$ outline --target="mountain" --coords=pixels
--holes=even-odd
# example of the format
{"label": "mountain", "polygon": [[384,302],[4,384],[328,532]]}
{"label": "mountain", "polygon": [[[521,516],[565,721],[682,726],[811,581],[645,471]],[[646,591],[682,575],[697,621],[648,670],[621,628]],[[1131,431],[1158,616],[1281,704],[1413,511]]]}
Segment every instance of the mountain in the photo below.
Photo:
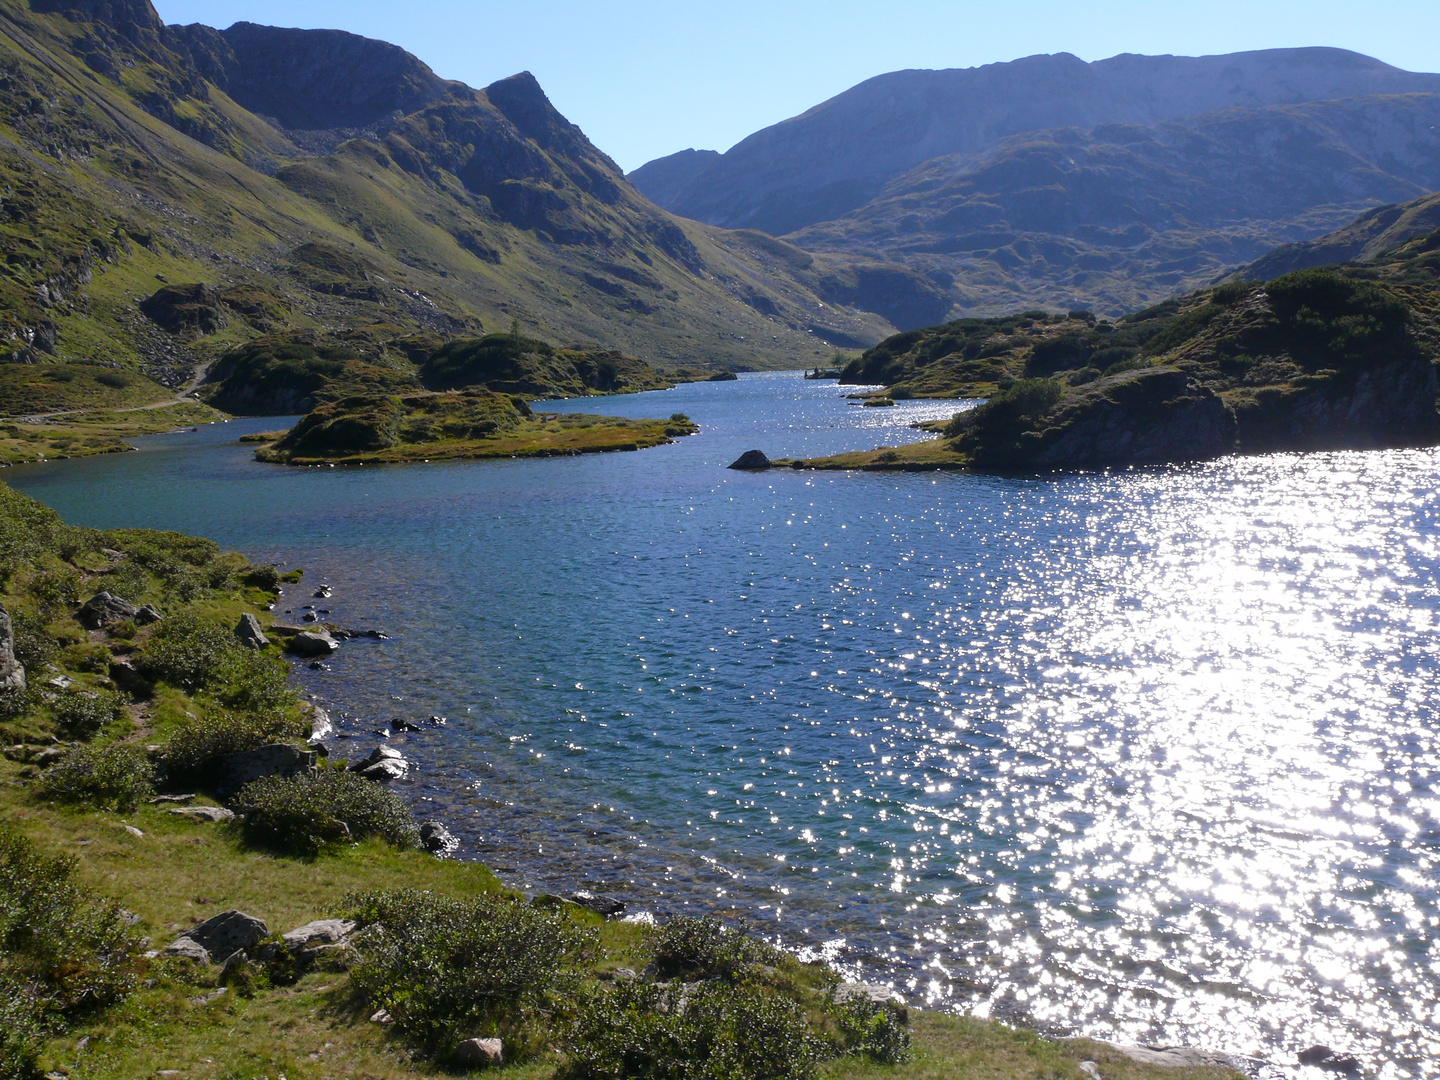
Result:
{"label": "mountain", "polygon": [[1313,240],[1284,245],[1236,272],[1239,280],[1264,280],[1297,270],[1333,264],[1366,262],[1374,260],[1414,238],[1440,229],[1440,193],[1433,193],[1403,204],[1377,207],[1337,230]]}
{"label": "mountain", "polygon": [[240,23],[226,29],[165,25],[147,0],[0,0],[0,346],[13,364],[0,364],[0,413],[14,415],[30,401],[51,401],[102,368],[126,383],[126,405],[167,398],[218,357],[262,335],[302,334],[412,374],[415,345],[513,328],[557,344],[602,347],[664,366],[752,368],[799,365],[829,358],[835,346],[874,342],[893,328],[883,317],[843,307],[824,297],[856,284],[856,271],[758,233],[714,228],[675,218],[638,194],[613,163],[553,107],[534,78],[524,72],[480,90],[442,79],[399,47],[337,31],[287,30]]}
{"label": "mountain", "polygon": [[666,208],[708,223],[770,231],[819,256],[905,267],[951,301],[950,313],[988,313],[1028,306],[1089,307],[1115,314],[1194,287],[1281,244],[1323,235],[1375,203],[1403,201],[1440,186],[1440,75],[1408,73],[1341,49],[1297,49],[1192,58],[1124,56],[1089,64],[1063,53],[966,70],[897,72],[869,80],[801,115],[752,135],[721,156],[692,151],[647,164],[629,175],[632,182]]}

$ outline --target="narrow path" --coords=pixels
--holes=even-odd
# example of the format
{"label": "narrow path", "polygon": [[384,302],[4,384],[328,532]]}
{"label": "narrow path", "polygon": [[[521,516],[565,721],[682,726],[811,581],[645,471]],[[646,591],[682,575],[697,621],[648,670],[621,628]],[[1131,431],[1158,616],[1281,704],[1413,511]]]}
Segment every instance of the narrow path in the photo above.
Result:
{"label": "narrow path", "polygon": [[185,387],[174,398],[144,405],[117,409],[91,408],[72,409],[39,414],[7,417],[0,417],[1,420],[13,423],[36,424],[52,419],[98,411],[118,413],[128,413],[160,409],[175,405],[196,403],[195,393],[203,382],[215,361],[211,360],[198,365],[195,373]]}

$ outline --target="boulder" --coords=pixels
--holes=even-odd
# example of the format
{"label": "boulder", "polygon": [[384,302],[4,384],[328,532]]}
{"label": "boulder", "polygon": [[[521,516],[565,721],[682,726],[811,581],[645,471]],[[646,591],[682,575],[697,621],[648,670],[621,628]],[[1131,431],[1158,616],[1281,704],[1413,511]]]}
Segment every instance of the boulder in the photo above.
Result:
{"label": "boulder", "polygon": [[14,657],[14,644],[12,617],[0,606],[0,691],[13,690],[24,690],[26,686],[26,678],[24,668]]}
{"label": "boulder", "polygon": [[174,815],[184,817],[197,822],[227,823],[235,820],[235,813],[227,808],[210,806],[172,808],[169,812]]}
{"label": "boulder", "polygon": [[1339,1053],[1324,1045],[1314,1045],[1300,1052],[1298,1056],[1298,1064],[1346,1075],[1358,1075],[1361,1069],[1359,1060],[1353,1056]]}
{"label": "boulder", "polygon": [[328,656],[338,648],[338,643],[326,633],[307,631],[301,631],[290,638],[286,649],[300,657],[311,657]]}
{"label": "boulder", "polygon": [[123,599],[102,591],[94,596],[80,608],[77,617],[83,626],[89,630],[99,630],[111,624],[134,619],[138,612],[134,605]]}
{"label": "boulder", "polygon": [[497,1066],[503,1063],[503,1047],[502,1040],[498,1038],[473,1038],[462,1041],[456,1048],[454,1055],[456,1063],[469,1068]]}
{"label": "boulder", "polygon": [[571,898],[573,902],[602,916],[608,918],[623,914],[626,909],[626,904],[622,901],[613,897],[582,890],[573,893]]}
{"label": "boulder", "polygon": [[235,635],[242,645],[251,649],[259,649],[270,645],[269,639],[264,634],[258,619],[249,612],[242,614],[234,630]]}
{"label": "boulder", "polygon": [[730,465],[728,469],[747,471],[763,471],[772,467],[772,463],[764,453],[758,450],[749,450],[744,453]]}
{"label": "boulder", "polygon": [[313,921],[296,928],[282,935],[282,940],[287,949],[293,954],[299,955],[323,946],[337,945],[345,941],[354,930],[357,924],[353,921],[341,919],[327,919]]}
{"label": "boulder", "polygon": [[334,736],[336,728],[326,709],[313,705],[311,712],[311,730],[307,742],[313,745]]}
{"label": "boulder", "polygon": [[446,827],[443,823],[437,820],[430,820],[421,824],[419,828],[421,847],[431,854],[440,857],[450,854],[459,847],[459,841]]}
{"label": "boulder", "polygon": [[199,964],[206,965],[210,964],[210,956],[208,950],[187,935],[178,938],[163,950],[163,955],[189,959]]}
{"label": "boulder", "polygon": [[146,604],[137,609],[134,619],[135,624],[142,626],[149,625],[163,620],[162,614],[153,604]]}
{"label": "boulder", "polygon": [[263,920],[233,909],[217,915],[191,929],[184,937],[201,946],[210,956],[230,958],[234,953],[251,949],[269,934],[267,925]]}
{"label": "boulder", "polygon": [[288,744],[272,744],[249,751],[228,755],[220,759],[218,788],[222,791],[234,791],[253,781],[270,776],[288,777],[313,770],[316,764],[317,754],[312,750],[304,750]]}
{"label": "boulder", "polygon": [[396,749],[382,745],[376,747],[366,758],[351,765],[350,769],[369,779],[384,783],[403,778],[408,772],[409,763]]}

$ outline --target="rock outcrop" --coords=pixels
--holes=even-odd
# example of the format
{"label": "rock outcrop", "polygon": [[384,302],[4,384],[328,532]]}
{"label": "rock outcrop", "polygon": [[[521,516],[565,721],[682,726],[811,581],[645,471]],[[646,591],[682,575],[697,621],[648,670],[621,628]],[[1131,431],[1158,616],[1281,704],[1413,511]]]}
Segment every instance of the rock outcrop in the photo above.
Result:
{"label": "rock outcrop", "polygon": [[14,637],[12,619],[2,606],[0,608],[0,692],[18,690],[23,691],[26,687],[26,675],[23,667],[16,658],[14,652]]}
{"label": "rock outcrop", "polygon": [[164,951],[165,955],[187,957],[205,965],[213,961],[223,961],[235,954],[252,948],[270,933],[265,921],[233,909],[217,915],[199,924],[170,944]]}
{"label": "rock outcrop", "polygon": [[316,767],[317,753],[312,750],[303,750],[291,745],[277,743],[222,757],[219,763],[217,788],[224,792],[237,791],[252,782],[270,776],[288,777],[311,771]]}
{"label": "rock outcrop", "polygon": [[134,620],[138,612],[136,607],[128,601],[103,591],[94,596],[81,607],[77,615],[78,620],[88,630],[99,630],[124,620]]}
{"label": "rock outcrop", "polygon": [[397,749],[380,744],[368,756],[350,766],[350,770],[379,783],[388,783],[393,780],[402,779],[408,774],[410,764]]}
{"label": "rock outcrop", "polygon": [[750,450],[745,452],[727,467],[730,469],[744,471],[763,471],[772,467],[772,463],[762,451],[756,450]]}
{"label": "rock outcrop", "polygon": [[251,649],[258,649],[266,647],[271,643],[264,633],[259,620],[252,614],[247,612],[242,614],[234,630],[235,635],[242,645]]}

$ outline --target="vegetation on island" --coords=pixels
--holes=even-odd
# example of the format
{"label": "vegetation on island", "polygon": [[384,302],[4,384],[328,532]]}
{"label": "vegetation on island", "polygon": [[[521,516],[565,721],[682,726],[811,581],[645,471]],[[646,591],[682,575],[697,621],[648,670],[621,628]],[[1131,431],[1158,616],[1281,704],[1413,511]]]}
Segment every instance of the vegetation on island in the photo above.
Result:
{"label": "vegetation on island", "polygon": [[[590,1080],[619,1078],[927,1080],[945,1075],[1081,1080],[1080,1062],[1092,1059],[1114,1077],[1222,1080],[1222,1069],[1163,1070],[1136,1064],[1114,1048],[1082,1041],[1053,1042],[994,1022],[941,1016],[847,995],[829,967],[804,963],[713,918],[680,918],[650,926],[610,921],[560,898],[509,893],[485,867],[425,854],[408,807],[392,790],[331,760],[291,777],[270,776],[226,795],[219,784],[224,756],[279,742],[303,746],[310,722],[277,647],[244,648],[231,628],[243,613],[258,616],[297,574],[254,565],[206,540],[150,530],[93,530],[67,526],[54,512],[0,484],[0,598],[26,684],[0,695],[0,1078],[30,1080],[46,1072],[113,1080],[177,1068],[198,1079],[283,1074],[296,1080],[351,1074],[394,1080],[469,1072],[464,1040],[500,1037],[510,1077]],[[160,950],[210,917],[236,908],[260,917],[276,932],[330,916],[354,924],[344,941],[308,954],[271,933],[254,947],[207,965]],[[148,612],[82,620],[82,604],[101,591]],[[185,811],[227,804],[244,820],[210,822]]]}
{"label": "vegetation on island", "polygon": [[893,337],[849,364],[843,378],[850,383],[882,382],[867,398],[986,397],[985,404],[957,414],[934,441],[804,462],[817,468],[1063,468],[1207,459],[1231,453],[1434,445],[1440,438],[1435,361],[1440,355],[1440,230],[1412,240],[1365,265],[1300,270],[1264,283],[1228,282],[1111,322],[1081,312],[1050,316],[1036,312],[995,320],[967,320]]}

